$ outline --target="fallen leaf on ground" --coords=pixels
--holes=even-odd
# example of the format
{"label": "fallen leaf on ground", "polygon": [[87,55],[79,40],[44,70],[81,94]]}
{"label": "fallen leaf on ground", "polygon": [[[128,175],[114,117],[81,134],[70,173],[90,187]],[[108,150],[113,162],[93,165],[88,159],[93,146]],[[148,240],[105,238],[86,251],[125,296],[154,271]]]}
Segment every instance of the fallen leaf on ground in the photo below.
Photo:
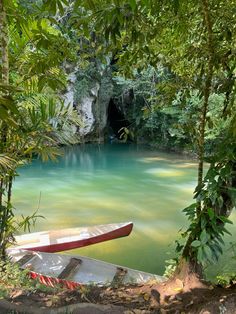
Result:
{"label": "fallen leaf on ground", "polygon": [[143,298],[146,302],[147,301],[150,299],[150,295],[147,293],[146,292],[143,296]]}
{"label": "fallen leaf on ground", "polygon": [[53,303],[52,300],[48,300],[46,303],[46,306],[51,307]]}

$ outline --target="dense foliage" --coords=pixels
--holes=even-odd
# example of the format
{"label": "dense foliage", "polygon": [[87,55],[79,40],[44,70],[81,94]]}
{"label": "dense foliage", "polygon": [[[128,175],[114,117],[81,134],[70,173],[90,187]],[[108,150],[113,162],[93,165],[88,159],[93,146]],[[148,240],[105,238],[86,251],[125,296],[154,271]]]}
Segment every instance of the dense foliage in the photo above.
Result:
{"label": "dense foliage", "polygon": [[42,15],[28,15],[26,9],[16,1],[0,1],[1,56],[0,81],[0,162],[0,255],[5,257],[5,250],[9,241],[13,241],[13,234],[22,226],[26,228],[30,226],[30,220],[35,221],[36,213],[29,217],[24,217],[20,222],[15,219],[14,209],[11,203],[12,186],[17,167],[28,161],[35,155],[41,156],[43,160],[54,158],[59,154],[58,144],[75,143],[79,140],[75,131],[80,122],[78,115],[71,106],[64,106],[63,102],[59,97],[59,91],[66,85],[66,77],[61,65],[64,60],[71,58],[72,53],[68,47],[68,41],[60,31],[46,18]]}
{"label": "dense foliage", "polygon": [[[151,65],[156,69],[164,69],[168,77],[147,81],[154,85],[149,97],[141,97],[147,101],[147,106],[140,106],[145,109],[141,117],[144,121],[147,107],[151,118],[146,125],[153,131],[153,137],[160,132],[169,136],[176,135],[178,139],[183,136],[197,153],[199,161],[198,174],[198,182],[195,193],[196,202],[185,210],[190,220],[190,226],[185,234],[186,240],[184,246],[180,248],[182,255],[181,269],[184,259],[197,273],[205,260],[217,258],[222,251],[221,246],[223,242],[222,237],[226,230],[224,225],[228,222],[227,218],[233,209],[235,197],[235,86],[235,52],[234,48],[235,40],[235,1],[219,1],[215,2],[210,0],[192,1],[129,1],[121,0],[105,1],[95,0],[87,1],[77,0],[77,5],[82,6],[88,12],[90,20],[94,20],[94,27],[98,35],[104,34],[105,42],[100,42],[100,46],[104,48],[104,52],[111,50],[116,59],[116,65],[120,72],[133,76],[139,75],[141,71]],[[203,164],[207,154],[210,167],[207,175],[203,179]],[[85,20],[82,25],[87,25]]]}
{"label": "dense foliage", "polygon": [[[195,203],[184,210],[189,219],[189,228],[183,234],[185,242],[177,247],[181,254],[180,272],[184,262],[199,274],[205,261],[216,260],[222,252],[223,238],[230,213],[235,205],[236,171],[235,148],[236,129],[235,106],[235,82],[236,60],[235,55],[236,23],[235,0],[174,1],[117,0],[77,0],[73,1],[53,0],[30,2],[12,0],[8,2],[0,0],[1,17],[0,21],[1,37],[1,74],[0,96],[1,130],[0,163],[1,167],[0,178],[1,235],[0,243],[4,248],[14,230],[11,223],[14,216],[11,204],[12,181],[18,165],[36,153],[46,159],[57,154],[54,147],[59,143],[76,142],[75,125],[79,124],[78,118],[71,106],[67,108],[59,105],[59,94],[66,82],[66,76],[62,66],[64,62],[73,62],[80,67],[77,73],[76,98],[77,102],[86,96],[93,87],[94,81],[110,89],[105,93],[100,93],[100,103],[107,102],[112,96],[117,106],[121,107],[130,125],[124,128],[125,135],[132,134],[132,139],[147,140],[166,148],[173,146],[188,149],[197,153],[199,162],[198,171],[198,180],[195,192]],[[204,179],[203,174],[203,164],[206,160],[211,165]]]}

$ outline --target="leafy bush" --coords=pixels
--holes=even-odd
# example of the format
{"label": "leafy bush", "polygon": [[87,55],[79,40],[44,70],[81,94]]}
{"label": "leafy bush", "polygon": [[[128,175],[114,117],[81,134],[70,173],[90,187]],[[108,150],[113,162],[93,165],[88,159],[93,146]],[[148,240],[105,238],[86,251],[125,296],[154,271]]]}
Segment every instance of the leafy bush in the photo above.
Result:
{"label": "leafy bush", "polygon": [[4,297],[8,296],[11,290],[14,289],[19,288],[28,290],[31,289],[32,285],[31,281],[29,278],[29,271],[20,269],[18,265],[14,264],[9,261],[0,261],[0,297]]}
{"label": "leafy bush", "polygon": [[219,274],[216,278],[217,280],[217,284],[218,284],[225,287],[231,284],[235,284],[236,282],[236,272],[232,272],[230,273],[224,273],[220,275]]}
{"label": "leafy bush", "polygon": [[176,269],[177,263],[177,259],[168,259],[170,260],[166,260],[165,263],[166,263],[165,270],[163,276],[169,278],[171,278],[173,276]]}
{"label": "leafy bush", "polygon": [[25,293],[23,294],[29,294],[35,292],[36,290],[41,292],[50,293],[54,294],[63,289],[59,284],[52,287],[41,284],[38,280],[33,280],[30,278],[29,269],[21,269],[17,263],[13,263],[9,260],[5,261],[0,261],[0,298],[9,297],[14,290],[19,289]]}

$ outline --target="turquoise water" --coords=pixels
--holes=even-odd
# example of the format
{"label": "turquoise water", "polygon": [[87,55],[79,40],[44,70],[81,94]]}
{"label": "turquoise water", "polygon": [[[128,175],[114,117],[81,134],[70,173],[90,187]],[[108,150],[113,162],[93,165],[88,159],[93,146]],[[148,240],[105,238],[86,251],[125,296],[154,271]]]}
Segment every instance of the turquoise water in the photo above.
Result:
{"label": "turquoise water", "polygon": [[178,231],[181,227],[186,226],[186,220],[181,210],[192,202],[192,196],[196,181],[196,162],[179,155],[156,152],[134,145],[118,144],[114,145],[89,145],[66,148],[62,157],[56,162],[43,163],[35,159],[32,164],[22,167],[14,185],[14,205],[18,214],[29,215],[38,209],[38,213],[46,218],[38,220],[34,231],[129,221],[133,221],[134,225],[133,231],[129,237],[115,240],[75,250],[73,252],[129,267],[159,274],[163,273],[165,266],[165,260],[170,258],[173,254],[173,242],[178,236]]}

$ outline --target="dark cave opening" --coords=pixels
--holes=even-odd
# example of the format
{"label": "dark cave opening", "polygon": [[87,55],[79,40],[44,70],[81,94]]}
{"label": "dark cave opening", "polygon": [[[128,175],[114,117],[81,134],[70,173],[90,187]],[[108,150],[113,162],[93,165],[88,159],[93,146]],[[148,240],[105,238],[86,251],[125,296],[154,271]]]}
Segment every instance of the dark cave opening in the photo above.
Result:
{"label": "dark cave opening", "polygon": [[125,127],[128,127],[130,123],[129,122],[125,117],[125,116],[122,111],[118,108],[113,99],[111,99],[108,106],[107,124],[108,126],[108,135],[110,139],[111,140],[117,138],[115,139],[120,139],[121,133],[122,135],[122,131],[121,129]]}

